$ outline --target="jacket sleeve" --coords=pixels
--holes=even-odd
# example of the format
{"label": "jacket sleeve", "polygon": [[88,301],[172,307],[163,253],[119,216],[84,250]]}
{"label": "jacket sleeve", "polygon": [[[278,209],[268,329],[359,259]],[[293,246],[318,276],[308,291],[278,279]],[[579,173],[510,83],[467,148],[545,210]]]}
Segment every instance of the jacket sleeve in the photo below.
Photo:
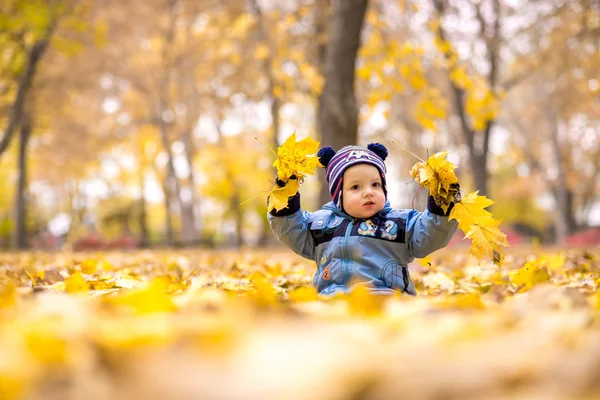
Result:
{"label": "jacket sleeve", "polygon": [[309,229],[308,222],[310,216],[310,212],[302,212],[300,205],[300,194],[298,193],[288,200],[288,207],[277,212],[274,210],[268,213],[268,219],[272,230],[281,242],[296,253],[307,259],[315,260],[315,248],[314,241]]}
{"label": "jacket sleeve", "polygon": [[458,224],[456,220],[449,220],[448,217],[453,205],[453,203],[445,214],[442,209],[438,207],[430,195],[427,208],[424,212],[411,211],[408,216],[406,223],[406,241],[410,257],[422,258],[446,246],[456,231]]}

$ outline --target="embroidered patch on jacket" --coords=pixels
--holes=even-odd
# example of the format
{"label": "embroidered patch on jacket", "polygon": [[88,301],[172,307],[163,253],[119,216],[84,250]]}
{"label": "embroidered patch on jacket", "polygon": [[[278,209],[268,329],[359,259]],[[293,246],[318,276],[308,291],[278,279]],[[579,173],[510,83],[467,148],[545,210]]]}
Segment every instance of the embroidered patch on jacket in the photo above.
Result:
{"label": "embroidered patch on jacket", "polygon": [[323,265],[327,263],[327,256],[328,255],[324,254],[321,259],[320,262],[321,265]]}
{"label": "embroidered patch on jacket", "polygon": [[331,275],[330,268],[328,265],[323,272],[321,276],[323,280],[329,280],[331,279]]}
{"label": "embroidered patch on jacket", "polygon": [[382,226],[378,226],[374,220],[367,220],[360,223],[354,233],[363,236],[367,236],[388,241],[404,242],[404,231],[405,223],[403,219],[391,219],[384,221]]}
{"label": "embroidered patch on jacket", "polygon": [[[405,243],[405,238],[406,220],[403,218],[388,218],[381,227],[378,227],[373,220],[368,220],[355,224],[350,232],[350,236],[364,236],[387,241],[391,241],[399,243]],[[313,224],[309,223],[310,232],[316,246],[326,243],[337,237],[344,237],[346,232],[346,228],[351,221],[345,220],[336,227],[332,228],[326,228],[318,230],[313,230]]]}
{"label": "embroidered patch on jacket", "polygon": [[376,233],[378,227],[374,222],[370,220],[366,220],[361,223],[358,230],[358,234],[361,235],[366,236],[370,236],[374,237]]}
{"label": "embroidered patch on jacket", "polygon": [[390,220],[389,220],[385,222],[381,235],[383,239],[391,240],[395,240],[398,236],[398,226],[394,221]]}

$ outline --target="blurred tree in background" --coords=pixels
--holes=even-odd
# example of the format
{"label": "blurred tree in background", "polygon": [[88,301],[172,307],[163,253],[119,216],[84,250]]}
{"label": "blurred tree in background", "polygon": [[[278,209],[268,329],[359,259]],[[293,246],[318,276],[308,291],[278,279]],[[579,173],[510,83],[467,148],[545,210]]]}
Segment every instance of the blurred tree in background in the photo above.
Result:
{"label": "blurred tree in background", "polygon": [[[239,204],[271,188],[273,177],[273,149],[295,130],[299,137],[312,136],[337,149],[346,144],[379,141],[389,147],[390,198],[394,207],[419,207],[424,197],[407,173],[416,160],[392,141],[421,156],[448,149],[466,190],[479,190],[497,201],[494,214],[524,233],[562,242],[572,233],[598,221],[598,174],[600,170],[600,5],[590,0],[351,0],[152,0],[133,2],[110,0],[7,0],[0,7],[0,247],[68,246],[235,245],[267,245],[272,238],[266,222],[265,196]],[[320,179],[308,179],[303,190],[304,207],[315,210],[328,196]]]}

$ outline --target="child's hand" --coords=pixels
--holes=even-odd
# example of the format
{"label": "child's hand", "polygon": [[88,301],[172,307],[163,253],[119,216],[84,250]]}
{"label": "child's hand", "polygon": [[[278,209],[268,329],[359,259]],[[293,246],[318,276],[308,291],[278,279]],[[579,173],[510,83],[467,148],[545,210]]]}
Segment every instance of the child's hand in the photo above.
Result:
{"label": "child's hand", "polygon": [[461,200],[461,196],[460,185],[458,182],[450,185],[449,190],[449,194],[452,195],[453,199],[454,199],[453,202],[460,202]]}
{"label": "child's hand", "polygon": [[[280,181],[276,175],[275,180],[275,182],[278,187],[285,187],[287,183],[287,182],[281,180]],[[297,180],[297,178],[295,175],[291,175],[289,179],[292,179]],[[300,183],[302,183],[301,181]]]}

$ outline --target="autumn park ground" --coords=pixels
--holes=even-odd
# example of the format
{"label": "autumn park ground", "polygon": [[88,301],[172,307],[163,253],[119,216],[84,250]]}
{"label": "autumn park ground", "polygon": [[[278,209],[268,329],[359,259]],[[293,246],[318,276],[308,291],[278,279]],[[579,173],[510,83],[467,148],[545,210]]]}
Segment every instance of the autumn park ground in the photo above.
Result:
{"label": "autumn park ground", "polygon": [[526,246],[507,249],[502,267],[470,258],[467,248],[449,248],[409,265],[419,296],[372,297],[360,289],[346,296],[320,300],[310,285],[315,264],[281,249],[229,251],[178,250],[89,253],[5,253],[0,256],[0,399],[385,399],[396,398],[425,399],[467,398],[588,399],[600,397],[600,248],[558,248]]}

